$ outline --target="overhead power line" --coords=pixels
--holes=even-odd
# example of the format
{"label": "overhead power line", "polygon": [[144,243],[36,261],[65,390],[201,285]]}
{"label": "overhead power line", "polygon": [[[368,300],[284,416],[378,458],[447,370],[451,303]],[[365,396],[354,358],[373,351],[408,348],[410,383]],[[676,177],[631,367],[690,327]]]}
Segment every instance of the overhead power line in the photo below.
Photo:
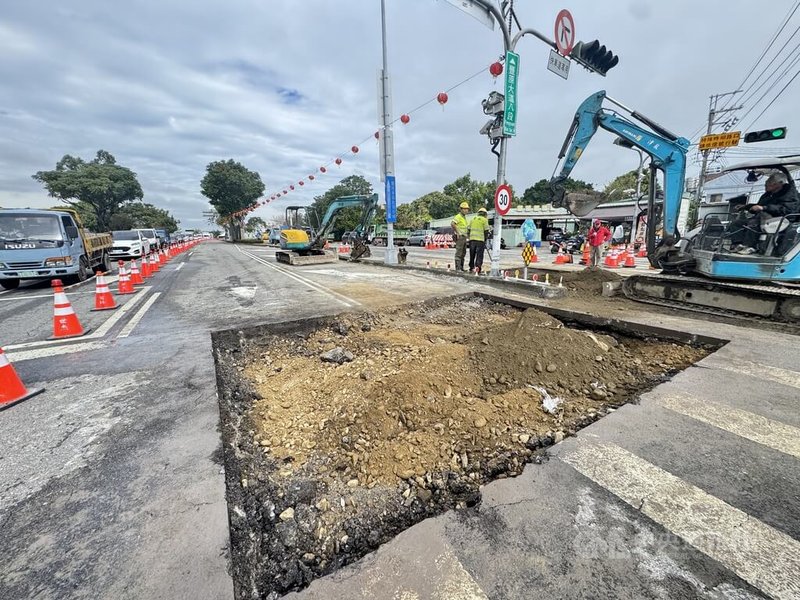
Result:
{"label": "overhead power line", "polygon": [[783,93],[800,74],[800,70],[799,69],[770,102],[761,112],[758,116],[753,119],[748,127],[756,123],[758,120],[772,105]]}
{"label": "overhead power line", "polygon": [[[794,5],[787,14],[779,28],[772,36],[770,41],[737,88],[738,89],[742,89],[745,84],[780,36],[783,31],[800,6],[800,0],[797,0]],[[722,106],[722,108],[726,108],[733,100],[731,99],[729,102]],[[755,83],[756,82],[752,82],[751,86]],[[757,81],[758,77],[754,80]]]}

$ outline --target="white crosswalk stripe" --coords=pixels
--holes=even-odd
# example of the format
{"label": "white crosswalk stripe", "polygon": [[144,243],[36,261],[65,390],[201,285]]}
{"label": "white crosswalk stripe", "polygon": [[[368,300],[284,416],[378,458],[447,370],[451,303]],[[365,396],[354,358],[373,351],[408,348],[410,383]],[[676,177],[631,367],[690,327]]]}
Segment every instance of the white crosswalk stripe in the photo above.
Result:
{"label": "white crosswalk stripe", "polygon": [[700,551],[716,560],[755,587],[778,600],[800,599],[800,543],[757,519],[614,444],[581,440],[574,449],[565,452],[559,457],[585,476],[606,489]]}
{"label": "white crosswalk stripe", "polygon": [[692,418],[795,457],[800,459],[800,429],[767,418],[756,414],[707,400],[701,400],[685,394],[673,394],[658,399],[658,403],[673,411]]}
{"label": "white crosswalk stripe", "polygon": [[725,362],[717,363],[713,363],[713,367],[765,380],[772,381],[793,387],[800,388],[800,372],[762,364],[750,361],[738,360],[726,360]]}

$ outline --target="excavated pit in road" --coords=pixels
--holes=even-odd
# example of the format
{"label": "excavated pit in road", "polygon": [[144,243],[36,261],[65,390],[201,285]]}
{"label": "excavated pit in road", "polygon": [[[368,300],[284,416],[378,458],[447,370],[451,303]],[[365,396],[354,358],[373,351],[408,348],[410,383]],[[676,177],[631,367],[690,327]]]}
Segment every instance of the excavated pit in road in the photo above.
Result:
{"label": "excavated pit in road", "polygon": [[476,294],[368,312],[282,323],[216,333],[213,338],[219,392],[231,537],[231,556],[236,598],[276,598],[363,556],[413,524],[451,509],[467,509],[481,502],[480,487],[491,480],[518,475],[527,463],[541,461],[546,449],[710,353],[714,340],[695,340],[676,334],[671,341],[623,321],[584,326],[589,317],[559,310],[559,318],[523,304]]}

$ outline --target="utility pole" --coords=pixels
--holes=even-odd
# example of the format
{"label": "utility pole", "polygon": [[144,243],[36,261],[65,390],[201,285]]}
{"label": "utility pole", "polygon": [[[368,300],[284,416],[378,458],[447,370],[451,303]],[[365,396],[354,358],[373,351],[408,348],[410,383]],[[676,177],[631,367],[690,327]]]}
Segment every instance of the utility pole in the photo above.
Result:
{"label": "utility pole", "polygon": [[[742,109],[742,105],[734,107],[721,109],[717,109],[717,103],[720,98],[742,92],[741,89],[726,93],[713,95],[709,96],[709,108],[707,130],[706,135],[711,134],[713,126],[719,124],[718,115]],[[703,155],[702,164],[695,193],[694,205],[699,205],[703,190],[708,160],[708,156],[709,150],[703,150]]]}
{"label": "utility pole", "polygon": [[396,191],[394,169],[394,159],[393,140],[391,122],[391,93],[388,68],[385,0],[381,0],[382,50],[382,67],[379,79],[379,87],[381,98],[381,122],[382,128],[380,133],[381,161],[381,177],[385,185],[385,194],[387,230],[387,244],[384,259],[385,264],[396,264],[397,260],[394,250],[394,223],[396,219]]}

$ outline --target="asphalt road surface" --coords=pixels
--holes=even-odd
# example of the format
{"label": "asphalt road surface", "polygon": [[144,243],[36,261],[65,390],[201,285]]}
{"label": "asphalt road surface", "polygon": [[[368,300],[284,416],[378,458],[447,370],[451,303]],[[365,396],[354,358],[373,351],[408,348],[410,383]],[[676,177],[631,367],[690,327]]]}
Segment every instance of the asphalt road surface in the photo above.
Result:
{"label": "asphalt road surface", "polygon": [[[0,293],[0,341],[26,385],[46,388],[44,393],[0,413],[0,598],[226,599],[234,597],[227,561],[228,528],[210,331],[363,309],[469,291],[481,284],[436,275],[348,263],[293,268],[275,264],[273,248],[206,242],[174,259],[135,295],[116,298],[123,305],[115,311],[92,313],[93,282],[66,290],[82,322],[92,332],[76,340],[51,343],[52,294],[42,283]],[[653,315],[644,307],[624,313],[626,319],[730,340],[722,349],[645,395],[639,405],[628,405],[554,447],[546,464],[528,466],[522,476],[485,486],[483,503],[475,510],[449,513],[414,526],[371,555],[289,597],[331,599],[614,598],[706,598],[711,599],[800,598],[800,373],[797,366],[798,337],[688,318]]]}

